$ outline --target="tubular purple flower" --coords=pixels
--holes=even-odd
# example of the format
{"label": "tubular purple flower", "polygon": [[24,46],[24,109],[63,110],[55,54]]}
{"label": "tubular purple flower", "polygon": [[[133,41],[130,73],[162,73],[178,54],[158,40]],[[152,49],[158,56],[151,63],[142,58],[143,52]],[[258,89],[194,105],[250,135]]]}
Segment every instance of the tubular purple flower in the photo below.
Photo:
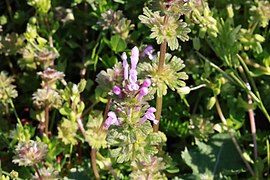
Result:
{"label": "tubular purple flower", "polygon": [[144,116],[141,118],[140,123],[140,124],[144,123],[147,119],[153,121],[154,124],[158,124],[158,120],[155,119],[154,111],[155,113],[156,111],[157,110],[153,107],[150,107],[146,112]]}
{"label": "tubular purple flower", "polygon": [[123,61],[122,66],[123,64],[124,72],[124,79],[127,80],[128,80],[128,73],[129,65],[127,61],[127,56],[125,52],[124,52],[121,57]]}
{"label": "tubular purple flower", "polygon": [[148,94],[149,92],[147,87],[142,87],[139,94],[138,98],[138,102],[142,102],[141,101],[143,97],[144,96]]}
{"label": "tubular purple flower", "polygon": [[127,60],[127,56],[125,52],[123,52],[121,57],[123,61]]}
{"label": "tubular purple flower", "polygon": [[145,79],[142,85],[142,87],[149,87],[151,84],[151,79],[147,78],[148,79]]}
{"label": "tubular purple flower", "polygon": [[122,92],[121,88],[117,87],[119,86],[114,86],[113,89],[113,93],[119,96],[120,98],[122,96]]}
{"label": "tubular purple flower", "polygon": [[112,111],[111,110],[108,114],[108,118],[106,120],[104,124],[104,127],[108,128],[111,126],[109,125],[114,125],[119,126],[120,124],[115,113]]}
{"label": "tubular purple flower", "polygon": [[151,54],[155,51],[154,50],[153,46],[149,45],[150,46],[147,46],[144,50],[141,55],[141,57],[145,57],[147,55],[150,60],[154,59],[153,58],[153,54]]}
{"label": "tubular purple flower", "polygon": [[129,79],[131,83],[136,83],[137,81],[137,74],[138,74],[137,70],[133,69],[132,70],[131,68],[130,73]]}
{"label": "tubular purple flower", "polygon": [[136,83],[131,83],[127,86],[129,91],[137,91],[139,89],[139,85]]}
{"label": "tubular purple flower", "polygon": [[130,56],[131,60],[131,69],[134,69],[135,71],[139,58],[139,49],[135,46],[136,47],[132,48],[131,53],[131,58]]}

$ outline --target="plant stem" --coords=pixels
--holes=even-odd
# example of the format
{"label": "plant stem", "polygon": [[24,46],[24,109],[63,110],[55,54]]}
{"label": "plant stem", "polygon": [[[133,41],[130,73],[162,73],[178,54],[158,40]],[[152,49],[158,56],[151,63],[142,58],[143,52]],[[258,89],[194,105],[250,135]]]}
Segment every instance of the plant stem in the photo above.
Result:
{"label": "plant stem", "polygon": [[99,180],[100,180],[100,176],[98,171],[96,161],[96,157],[97,149],[93,148],[91,150],[91,158],[92,168],[96,179]]}
{"label": "plant stem", "polygon": [[8,12],[11,20],[12,20],[12,10],[9,0],[5,0],[6,2]]}
{"label": "plant stem", "polygon": [[[159,98],[159,96],[157,96],[156,103],[156,111],[155,116],[156,120],[160,121],[161,114],[162,110],[162,105],[163,97],[162,94]],[[158,132],[159,128],[159,121],[158,123],[153,125],[153,128],[154,132]]]}
{"label": "plant stem", "polygon": [[86,135],[84,127],[82,122],[82,118],[81,117],[77,119],[77,123],[80,130],[84,137],[85,139],[86,137]]}
{"label": "plant stem", "polygon": [[208,86],[205,84],[200,84],[200,85],[190,88],[190,91],[192,91]]}
{"label": "plant stem", "polygon": [[244,156],[243,157],[243,152],[240,147],[236,139],[235,138],[233,133],[232,133],[227,125],[227,122],[223,114],[221,107],[220,107],[218,99],[216,97],[216,108],[219,116],[222,122],[227,129],[226,129],[228,132],[237,150],[239,154],[246,166],[248,170],[252,176],[255,176],[254,172],[249,164],[246,160]]}
{"label": "plant stem", "polygon": [[[249,107],[248,112],[250,121],[251,131],[253,139],[254,149],[254,160],[257,161],[258,157],[258,152],[256,137],[256,125],[255,121],[254,112],[251,107],[250,109]],[[253,102],[251,97],[248,94],[248,104],[252,105]]]}
{"label": "plant stem", "polygon": [[[97,168],[96,161],[96,155],[98,150],[94,148],[92,148],[91,151],[91,162],[93,171],[96,179],[99,180],[100,178],[100,176]],[[82,123],[82,119],[80,118],[77,119],[77,123],[79,127],[79,128],[83,135],[86,140],[86,135],[85,130]]]}
{"label": "plant stem", "polygon": [[254,67],[255,68],[259,69],[264,72],[268,74],[270,74],[270,73],[269,69],[255,62],[254,62],[247,58],[245,58],[243,59],[245,63],[249,65]]}
{"label": "plant stem", "polygon": [[[106,167],[114,177],[115,180],[116,180],[120,179],[118,178],[116,173],[112,167],[111,164],[105,163],[104,164]],[[98,151],[97,154],[98,159],[102,159],[101,160],[105,159],[102,155],[102,153],[101,155]]]}
{"label": "plant stem", "polygon": [[45,107],[45,133],[49,138],[49,108],[47,104]]}
{"label": "plant stem", "polygon": [[[251,85],[254,90],[256,95],[260,101],[258,102],[258,106],[260,109],[264,114],[270,123],[270,114],[269,116],[268,112],[265,107],[261,99],[260,94],[256,86],[254,79],[252,77],[247,65],[246,64],[243,59],[238,53],[237,56],[243,66],[243,67],[246,72],[248,76],[249,81]],[[254,93],[250,94],[252,97],[253,98],[252,94]],[[250,92],[252,92],[251,90]]]}
{"label": "plant stem", "polygon": [[39,180],[42,180],[43,179],[39,172],[39,171],[36,164],[33,165],[33,166],[35,170],[36,171],[39,178]]}
{"label": "plant stem", "polygon": [[112,98],[113,97],[109,96],[108,102],[107,102],[105,110],[103,117],[103,121],[101,125],[99,130],[102,130],[104,126],[104,124],[106,120],[110,107],[112,99]]}
{"label": "plant stem", "polygon": [[[49,106],[47,102],[46,101],[44,110],[45,112],[45,133],[47,136],[48,138],[49,136]],[[45,82],[45,87],[47,91],[47,95],[49,93],[50,89],[50,84],[47,82]]]}
{"label": "plant stem", "polygon": [[[158,132],[159,128],[159,123],[161,115],[162,110],[162,106],[163,96],[161,95],[159,96],[157,96],[156,103],[156,110],[155,117],[158,122],[158,123],[153,125],[153,130],[154,132]],[[158,67],[158,74],[161,74],[163,70],[165,63],[165,58],[167,45],[167,41],[165,40],[164,40],[161,45],[160,48],[160,55]],[[168,16],[166,14],[164,17],[164,24],[166,24],[168,20]]]}
{"label": "plant stem", "polygon": [[[254,160],[256,163],[258,156],[257,144],[256,137],[256,127],[254,111],[253,111],[252,107],[251,107],[253,103],[252,97],[249,94],[247,95],[248,103],[250,106],[248,109],[248,112],[250,121],[251,131],[253,139],[253,143],[254,147],[253,149],[254,155]],[[244,72],[243,68],[241,67],[243,66],[239,66],[238,69],[242,76],[246,84],[247,88],[251,91],[251,88],[245,73]]]}
{"label": "plant stem", "polygon": [[13,111],[17,121],[20,126],[23,127],[23,126],[19,117],[16,110],[13,102],[11,98],[9,98],[9,102]]}

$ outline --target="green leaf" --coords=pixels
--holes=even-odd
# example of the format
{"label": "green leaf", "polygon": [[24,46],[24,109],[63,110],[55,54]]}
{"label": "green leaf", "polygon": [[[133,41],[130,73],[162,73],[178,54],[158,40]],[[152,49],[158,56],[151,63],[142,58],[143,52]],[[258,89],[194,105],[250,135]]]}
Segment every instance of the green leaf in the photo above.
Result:
{"label": "green leaf", "polygon": [[78,85],[78,89],[81,94],[84,90],[86,86],[87,82],[85,79],[81,79],[81,80]]}
{"label": "green leaf", "polygon": [[188,166],[190,166],[194,174],[208,174],[208,176],[210,172],[213,177],[224,171],[230,171],[243,169],[245,168],[244,164],[228,134],[217,134],[212,136],[207,143],[202,142],[198,141],[196,143],[198,147],[197,149],[193,149],[189,150],[186,148],[182,153],[182,157]]}
{"label": "green leaf", "polygon": [[110,41],[110,45],[113,51],[115,51],[117,54],[117,52],[121,52],[125,50],[127,46],[126,42],[118,35],[113,35],[115,36],[112,36]]}
{"label": "green leaf", "polygon": [[66,102],[62,108],[61,107],[59,111],[60,113],[61,114],[67,116],[71,113],[72,110],[70,108],[67,102]]}

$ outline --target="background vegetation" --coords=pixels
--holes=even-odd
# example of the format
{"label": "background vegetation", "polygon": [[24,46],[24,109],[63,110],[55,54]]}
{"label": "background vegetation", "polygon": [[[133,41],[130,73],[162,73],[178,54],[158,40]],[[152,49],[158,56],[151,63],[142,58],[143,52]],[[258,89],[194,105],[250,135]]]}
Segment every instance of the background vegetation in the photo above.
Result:
{"label": "background vegetation", "polygon": [[[207,0],[166,0],[162,1],[120,0],[73,0],[69,1],[55,0],[1,0],[0,5],[0,109],[0,179],[55,179],[59,178],[78,179],[230,179],[269,179],[270,161],[269,128],[270,118],[269,114],[270,108],[270,47],[269,38],[270,2],[266,0]],[[137,91],[127,90],[127,86],[131,84],[131,71],[128,79],[123,79],[124,59],[130,64],[136,59],[136,55],[140,55],[136,72],[138,71]],[[134,111],[131,120],[123,112],[128,112],[130,107]],[[152,80],[148,86],[142,84],[147,78]],[[148,111],[151,107],[155,107],[156,113]],[[117,119],[112,115],[116,111]],[[143,118],[151,120],[143,122]],[[142,91],[145,86],[147,93]],[[143,99],[137,100],[140,95]]]}

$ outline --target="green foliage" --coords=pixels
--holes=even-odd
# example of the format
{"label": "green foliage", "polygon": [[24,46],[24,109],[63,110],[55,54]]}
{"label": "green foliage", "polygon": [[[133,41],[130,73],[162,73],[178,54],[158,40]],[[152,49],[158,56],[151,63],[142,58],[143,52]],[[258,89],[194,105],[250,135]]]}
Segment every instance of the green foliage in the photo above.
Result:
{"label": "green foliage", "polygon": [[168,42],[168,46],[169,46],[171,50],[176,50],[179,46],[179,44],[177,38],[178,38],[182,41],[187,41],[189,40],[189,36],[187,34],[192,31],[188,28],[186,23],[181,20],[179,22],[178,17],[172,16],[168,16],[167,18],[167,22],[163,19],[165,18],[161,16],[159,12],[153,12],[149,9],[148,8],[144,8],[144,15],[140,15],[139,18],[143,24],[146,24],[150,29],[151,27],[152,34],[151,32],[150,38],[156,38],[158,44],[161,44],[164,40]]}
{"label": "green foliage", "polygon": [[78,143],[77,139],[76,138],[78,128],[77,123],[64,118],[62,121],[62,122],[58,128],[58,138],[65,144],[70,144],[74,145]]}
{"label": "green foliage", "polygon": [[92,147],[96,149],[105,148],[107,147],[107,143],[106,138],[107,134],[105,131],[101,130],[100,131],[101,124],[102,126],[103,118],[101,114],[97,117],[93,117],[92,115],[89,115],[88,120],[86,134],[86,140],[89,144]]}
{"label": "green foliage", "polygon": [[61,91],[61,93],[62,97],[65,102],[62,108],[59,109],[59,111],[62,115],[68,117],[62,119],[62,122],[58,128],[58,138],[60,138],[64,143],[65,144],[70,144],[74,145],[78,143],[77,138],[77,131],[79,128],[77,123],[81,118],[82,113],[85,107],[84,103],[80,100],[80,93],[82,93],[83,92],[86,85],[86,81],[82,79],[78,85],[71,83],[68,84],[65,89]]}
{"label": "green foliage", "polygon": [[155,92],[157,92],[158,97],[159,96],[166,95],[168,87],[174,91],[176,90],[177,91],[181,92],[181,87],[187,86],[186,85],[186,83],[182,80],[186,80],[188,79],[188,75],[184,72],[180,72],[185,66],[180,58],[171,55],[167,53],[165,57],[165,63],[166,63],[162,72],[158,74],[158,66],[157,64],[159,59],[158,55],[155,59],[153,59],[151,63],[146,63],[139,64],[139,70],[141,71],[142,75],[151,77],[152,81],[153,85],[154,84],[153,88]]}
{"label": "green foliage", "polygon": [[160,133],[154,133],[151,126],[148,121],[139,126],[135,129],[132,128],[128,129],[116,128],[110,130],[108,134],[107,140],[108,144],[112,147],[111,154],[112,157],[116,158],[118,163],[122,163],[126,161],[139,161],[149,163],[151,162],[151,156],[157,154],[158,150],[155,146],[166,141],[166,137],[163,133],[159,132]]}
{"label": "green foliage", "polygon": [[116,35],[114,36],[112,36],[110,41],[110,45],[113,51],[117,52],[121,52],[125,50],[127,45],[126,44],[126,43],[120,36]]}
{"label": "green foliage", "polygon": [[3,106],[7,106],[8,103],[11,98],[16,98],[18,95],[18,93],[16,89],[15,90],[16,86],[12,84],[15,80],[13,77],[8,77],[8,74],[6,72],[2,71],[0,73],[0,99],[1,103]]}
{"label": "green foliage", "polygon": [[186,161],[187,165],[191,167],[194,176],[201,179],[207,179],[206,176],[210,179],[214,179],[216,177],[222,172],[228,174],[240,173],[244,167],[243,163],[240,157],[237,152],[237,151],[232,142],[227,134],[218,134],[211,137],[207,143],[196,141],[196,145],[198,146],[198,149],[190,150],[186,149],[182,153],[182,158]]}

